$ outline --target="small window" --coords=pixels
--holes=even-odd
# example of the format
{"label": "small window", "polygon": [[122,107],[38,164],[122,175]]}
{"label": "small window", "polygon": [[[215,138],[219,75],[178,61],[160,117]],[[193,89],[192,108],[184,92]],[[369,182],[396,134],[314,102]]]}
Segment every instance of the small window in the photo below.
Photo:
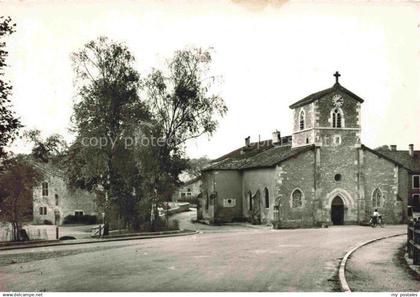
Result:
{"label": "small window", "polygon": [[187,192],[191,192],[191,189],[189,188],[188,187]]}
{"label": "small window", "polygon": [[186,195],[186,193],[182,192],[181,195],[181,197],[185,197]]}
{"label": "small window", "polygon": [[188,192],[186,193],[188,197],[192,196],[192,193],[190,192]]}
{"label": "small window", "polygon": [[39,214],[42,215],[47,215],[47,208],[45,207],[40,207],[39,210]]}
{"label": "small window", "polygon": [[59,204],[59,198],[58,194],[55,194],[55,205],[58,206]]}
{"label": "small window", "polygon": [[76,211],[74,212],[76,217],[80,217],[83,216],[84,212],[83,214],[83,211]]}
{"label": "small window", "polygon": [[334,143],[337,145],[341,144],[341,137],[339,136],[334,136]]}
{"label": "small window", "polygon": [[343,118],[342,111],[340,109],[336,108],[332,110],[332,127],[337,128],[341,128],[343,127],[342,122],[342,116]]}
{"label": "small window", "polygon": [[415,189],[419,189],[420,187],[420,175],[413,175],[412,180],[412,188]]}
{"label": "small window", "polygon": [[305,114],[303,110],[301,110],[299,118],[299,126],[300,130],[303,130],[305,127]]}
{"label": "small window", "polygon": [[334,177],[334,179],[336,182],[341,181],[342,177],[342,175],[340,174],[336,174]]}
{"label": "small window", "polygon": [[43,197],[48,196],[48,184],[47,182],[43,182],[42,185],[42,195]]}
{"label": "small window", "polygon": [[267,188],[264,189],[264,193],[265,207],[268,208],[269,208],[269,192]]}
{"label": "small window", "polygon": [[378,188],[376,188],[373,193],[372,196],[372,208],[377,208],[381,207],[382,199],[382,193],[380,189]]}
{"label": "small window", "polygon": [[302,198],[303,194],[302,193],[299,189],[297,189],[293,191],[292,195],[292,199],[291,204],[292,208],[297,208],[302,207],[303,203]]}

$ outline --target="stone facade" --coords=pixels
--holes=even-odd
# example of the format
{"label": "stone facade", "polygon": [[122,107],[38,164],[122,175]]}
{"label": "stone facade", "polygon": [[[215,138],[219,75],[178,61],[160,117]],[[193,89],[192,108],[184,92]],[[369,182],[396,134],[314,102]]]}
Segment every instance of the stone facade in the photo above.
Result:
{"label": "stone facade", "polygon": [[176,202],[180,199],[186,199],[195,198],[200,194],[202,182],[200,178],[194,178],[184,183],[175,190],[172,196],[172,201]]}
{"label": "stone facade", "polygon": [[63,223],[65,217],[69,215],[81,214],[88,215],[98,215],[98,210],[95,201],[95,195],[86,191],[77,189],[73,191],[68,188],[61,172],[55,168],[50,164],[38,164],[37,167],[44,173],[44,179],[40,185],[33,188],[33,221],[37,224],[41,224],[46,220],[54,224],[59,225]]}
{"label": "stone facade", "polygon": [[[406,158],[408,154],[399,156],[371,149],[361,144],[361,111],[362,99],[337,83],[333,87],[311,95],[290,106],[293,113],[293,130],[291,143],[271,143],[264,149],[254,149],[248,142],[243,148],[234,151],[219,159],[203,171],[202,202],[199,206],[198,218],[211,222],[229,222],[236,219],[248,220],[254,223],[272,224],[281,228],[318,226],[324,224],[366,224],[375,208],[384,216],[385,223],[401,223],[407,219],[407,206],[409,195],[420,193],[420,189],[412,189],[410,180],[420,166],[420,158]],[[235,199],[235,205],[228,206],[222,202],[229,198]]]}

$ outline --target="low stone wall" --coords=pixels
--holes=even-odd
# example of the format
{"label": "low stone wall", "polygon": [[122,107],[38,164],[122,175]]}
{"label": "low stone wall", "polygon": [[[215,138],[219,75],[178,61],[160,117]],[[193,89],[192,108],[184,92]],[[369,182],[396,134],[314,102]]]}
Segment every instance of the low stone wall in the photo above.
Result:
{"label": "low stone wall", "polygon": [[[30,240],[56,240],[56,226],[52,225],[25,225],[21,228],[25,230]],[[2,224],[0,227],[0,242],[10,241],[14,240],[13,239],[13,230],[11,224]]]}
{"label": "low stone wall", "polygon": [[168,215],[170,215],[183,212],[188,211],[190,207],[190,204],[188,203],[176,203],[173,208],[172,208],[167,211]]}

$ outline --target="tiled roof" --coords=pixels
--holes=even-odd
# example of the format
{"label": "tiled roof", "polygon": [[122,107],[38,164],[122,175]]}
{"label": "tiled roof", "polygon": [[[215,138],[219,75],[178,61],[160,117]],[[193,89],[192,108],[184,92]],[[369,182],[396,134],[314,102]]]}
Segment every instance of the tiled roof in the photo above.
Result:
{"label": "tiled roof", "polygon": [[292,149],[290,145],[274,146],[271,144],[270,146],[250,148],[248,151],[244,150],[241,155],[241,149],[236,150],[228,154],[223,158],[217,159],[208,166],[204,171],[213,170],[239,170],[257,168],[262,168],[271,167],[303,152],[313,149],[313,146],[308,146],[301,148]]}
{"label": "tiled roof", "polygon": [[420,173],[420,151],[414,151],[414,155],[412,158],[409,154],[408,150],[384,150],[379,149],[375,151],[386,157],[391,159],[400,164],[407,169],[413,172]]}
{"label": "tiled roof", "polygon": [[[250,143],[249,147],[244,146],[230,152],[216,159],[212,160],[212,163],[221,161],[226,159],[227,158],[248,157],[255,154],[263,151],[273,147],[274,146],[271,139],[267,140],[262,140],[264,141]],[[283,144],[290,144],[292,141],[292,136],[285,136],[281,138]]]}
{"label": "tiled roof", "polygon": [[300,100],[289,106],[292,109],[306,105],[332,93],[337,92],[339,91],[348,95],[363,104],[364,100],[358,96],[342,86],[338,83],[335,83],[332,87],[312,94]]}

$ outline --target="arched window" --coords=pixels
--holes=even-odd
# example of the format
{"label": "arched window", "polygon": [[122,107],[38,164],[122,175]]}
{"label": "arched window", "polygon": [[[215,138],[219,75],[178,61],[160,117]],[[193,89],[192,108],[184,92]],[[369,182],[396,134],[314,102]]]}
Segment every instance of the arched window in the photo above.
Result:
{"label": "arched window", "polygon": [[252,210],[253,207],[252,203],[253,205],[252,201],[253,203],[252,198],[252,194],[249,190],[248,195],[248,202],[249,210]]}
{"label": "arched window", "polygon": [[43,182],[42,185],[42,196],[48,196],[48,184],[47,182]]}
{"label": "arched window", "polygon": [[336,128],[340,128],[344,127],[344,121],[343,114],[342,110],[338,108],[334,108],[332,111],[331,115],[332,119],[332,127]]}
{"label": "arched window", "polygon": [[301,190],[297,189],[292,192],[291,201],[291,207],[293,208],[297,208],[302,207],[303,203],[303,194]]}
{"label": "arched window", "polygon": [[58,194],[55,194],[55,205],[58,206],[59,204],[59,198]]}
{"label": "arched window", "polygon": [[269,208],[269,192],[267,188],[264,188],[264,193],[265,207],[268,208]]}
{"label": "arched window", "polygon": [[301,110],[299,117],[299,126],[300,130],[303,130],[305,127],[305,115],[304,110]]}
{"label": "arched window", "polygon": [[372,208],[377,208],[381,207],[382,201],[382,193],[380,189],[378,188],[376,188],[373,193],[372,196]]}

